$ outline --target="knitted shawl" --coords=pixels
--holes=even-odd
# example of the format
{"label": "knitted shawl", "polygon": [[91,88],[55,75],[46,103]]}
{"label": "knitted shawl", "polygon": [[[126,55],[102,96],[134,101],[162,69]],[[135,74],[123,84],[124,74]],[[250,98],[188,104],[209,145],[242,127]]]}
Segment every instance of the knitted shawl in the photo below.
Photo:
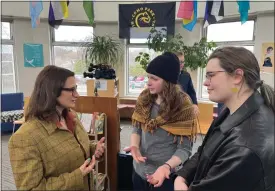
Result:
{"label": "knitted shawl", "polygon": [[150,91],[145,89],[140,95],[137,101],[136,105],[135,110],[132,116],[132,122],[133,126],[140,128],[145,131],[149,131],[149,132],[153,133],[156,128],[161,128],[168,132],[168,136],[169,134],[175,135],[174,140],[176,140],[176,136],[181,136],[181,144],[183,139],[183,135],[189,137],[192,142],[197,131],[197,122],[196,117],[194,113],[193,106],[192,102],[190,98],[186,93],[182,92],[180,97],[182,105],[175,110],[168,111],[168,115],[164,117],[160,112],[155,119],[150,119],[151,110],[153,102],[146,106],[142,105],[141,101],[144,97],[146,95],[145,91]]}

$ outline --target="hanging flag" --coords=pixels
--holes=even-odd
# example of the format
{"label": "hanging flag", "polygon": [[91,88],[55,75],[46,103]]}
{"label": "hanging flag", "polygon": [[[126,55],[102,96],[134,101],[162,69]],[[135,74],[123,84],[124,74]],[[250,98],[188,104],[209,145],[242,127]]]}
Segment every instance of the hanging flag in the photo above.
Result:
{"label": "hanging flag", "polygon": [[162,27],[167,29],[167,35],[174,35],[175,31],[175,14],[176,2],[169,2],[167,3],[150,3],[128,4],[119,4],[119,38],[141,38],[137,34],[139,33],[131,33],[130,31],[133,29],[141,29],[148,30],[148,36],[151,28],[156,27]]}
{"label": "hanging flag", "polygon": [[245,1],[241,0],[243,1],[238,0],[237,3],[238,3],[240,16],[241,24],[244,24],[248,19],[248,10],[250,10],[250,5],[249,1]]}
{"label": "hanging flag", "polygon": [[224,5],[223,1],[207,1],[206,4],[204,20],[204,28],[219,21],[223,19],[224,15]]}
{"label": "hanging flag", "polygon": [[183,19],[183,23],[182,24],[183,28],[187,29],[188,31],[192,31],[197,22],[197,1],[195,0],[191,3],[193,3],[193,10],[192,15],[190,19]]}
{"label": "hanging flag", "polygon": [[39,24],[40,23],[40,19],[39,16],[43,9],[43,5],[42,1],[32,1],[34,2],[30,2],[30,13],[32,28],[36,28]]}
{"label": "hanging flag", "polygon": [[83,1],[83,7],[87,16],[89,20],[89,24],[93,25],[94,21],[94,10],[93,1]]}
{"label": "hanging flag", "polygon": [[194,6],[194,5],[193,1],[181,1],[179,7],[177,15],[178,18],[189,19],[190,21],[193,14]]}
{"label": "hanging flag", "polygon": [[57,29],[61,23],[64,21],[62,20],[68,17],[68,8],[69,2],[68,0],[66,1],[50,1],[49,13],[48,20],[49,24],[53,27]]}

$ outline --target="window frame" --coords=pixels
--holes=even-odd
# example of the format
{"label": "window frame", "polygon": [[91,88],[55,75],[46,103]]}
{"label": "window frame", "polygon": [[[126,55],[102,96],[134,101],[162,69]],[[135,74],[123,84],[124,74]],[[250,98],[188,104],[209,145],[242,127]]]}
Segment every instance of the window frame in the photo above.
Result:
{"label": "window frame", "polygon": [[[15,93],[19,91],[18,86],[19,88],[18,76],[18,72],[16,62],[16,56],[14,55],[15,51],[14,33],[14,21],[12,19],[8,19],[2,18],[1,21],[1,31],[2,29],[2,22],[6,22],[10,24],[10,39],[2,39],[2,34],[1,37],[1,46],[4,45],[11,45],[12,47],[12,52],[13,72],[14,88],[14,92],[8,92],[11,93]],[[2,84],[1,86],[1,93],[2,91]],[[2,73],[1,73],[2,75],[4,74]],[[1,61],[2,63],[2,60]]]}
{"label": "window frame", "polygon": [[[55,41],[55,28],[52,28],[51,26],[50,30],[51,46],[51,59],[52,65],[54,65],[58,66],[55,62],[55,53],[54,49],[56,46],[67,47],[84,47],[84,43],[86,43],[85,41],[81,42],[69,41]],[[80,23],[68,22],[64,22],[59,26],[69,26],[73,27],[82,26],[89,27],[93,28],[93,35],[95,30],[95,28],[93,26],[86,24]],[[86,92],[78,92],[81,93],[87,93],[87,89]]]}
{"label": "window frame", "polygon": [[134,93],[130,93],[129,90],[129,49],[132,48],[148,48],[148,47],[147,43],[130,43],[130,39],[127,39],[126,41],[125,60],[126,58],[125,67],[126,65],[124,75],[125,82],[125,85],[124,90],[126,98],[127,97],[138,97],[140,93],[136,94]]}
{"label": "window frame", "polygon": [[[254,21],[253,33],[253,37],[252,40],[240,41],[233,41],[227,42],[229,41],[219,42],[215,42],[217,46],[217,47],[222,46],[254,46],[255,48],[255,40],[256,24],[257,20],[256,16],[249,16],[248,19],[248,21]],[[204,77],[203,75],[205,70],[205,68],[198,68],[197,79],[197,96],[199,101],[206,102],[211,102],[208,98],[204,98],[202,97]],[[224,19],[214,24],[226,23],[235,22],[240,22],[239,18],[226,18],[228,19]],[[208,32],[207,28],[202,28],[202,37],[208,38],[207,37],[207,32]]]}

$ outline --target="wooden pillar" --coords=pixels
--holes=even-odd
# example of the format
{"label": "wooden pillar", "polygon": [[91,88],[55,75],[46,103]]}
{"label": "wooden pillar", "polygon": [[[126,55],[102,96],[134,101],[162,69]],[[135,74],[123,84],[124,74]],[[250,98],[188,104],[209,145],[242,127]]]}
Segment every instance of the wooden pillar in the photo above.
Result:
{"label": "wooden pillar", "polygon": [[103,97],[80,96],[77,100],[75,110],[76,112],[85,113],[102,112],[106,114],[107,118],[107,159],[108,175],[110,182],[110,190],[112,191],[116,191],[117,189],[117,155],[120,149],[120,142],[119,125],[120,127],[119,121],[119,117],[117,107],[117,98]]}

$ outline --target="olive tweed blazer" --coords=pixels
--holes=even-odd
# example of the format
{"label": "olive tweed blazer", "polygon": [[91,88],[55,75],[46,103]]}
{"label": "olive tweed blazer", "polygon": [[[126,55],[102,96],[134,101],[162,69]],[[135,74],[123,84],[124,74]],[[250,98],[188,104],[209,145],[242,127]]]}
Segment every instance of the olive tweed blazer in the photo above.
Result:
{"label": "olive tweed blazer", "polygon": [[79,168],[83,164],[85,160],[93,155],[96,147],[96,142],[90,141],[87,133],[78,119],[76,120],[74,133],[58,128],[56,124],[49,122],[42,121],[37,119],[33,119],[23,124],[16,133],[12,135],[9,141],[9,151],[11,164],[16,186],[18,190],[94,190],[94,187],[92,173],[84,177],[83,176]]}

